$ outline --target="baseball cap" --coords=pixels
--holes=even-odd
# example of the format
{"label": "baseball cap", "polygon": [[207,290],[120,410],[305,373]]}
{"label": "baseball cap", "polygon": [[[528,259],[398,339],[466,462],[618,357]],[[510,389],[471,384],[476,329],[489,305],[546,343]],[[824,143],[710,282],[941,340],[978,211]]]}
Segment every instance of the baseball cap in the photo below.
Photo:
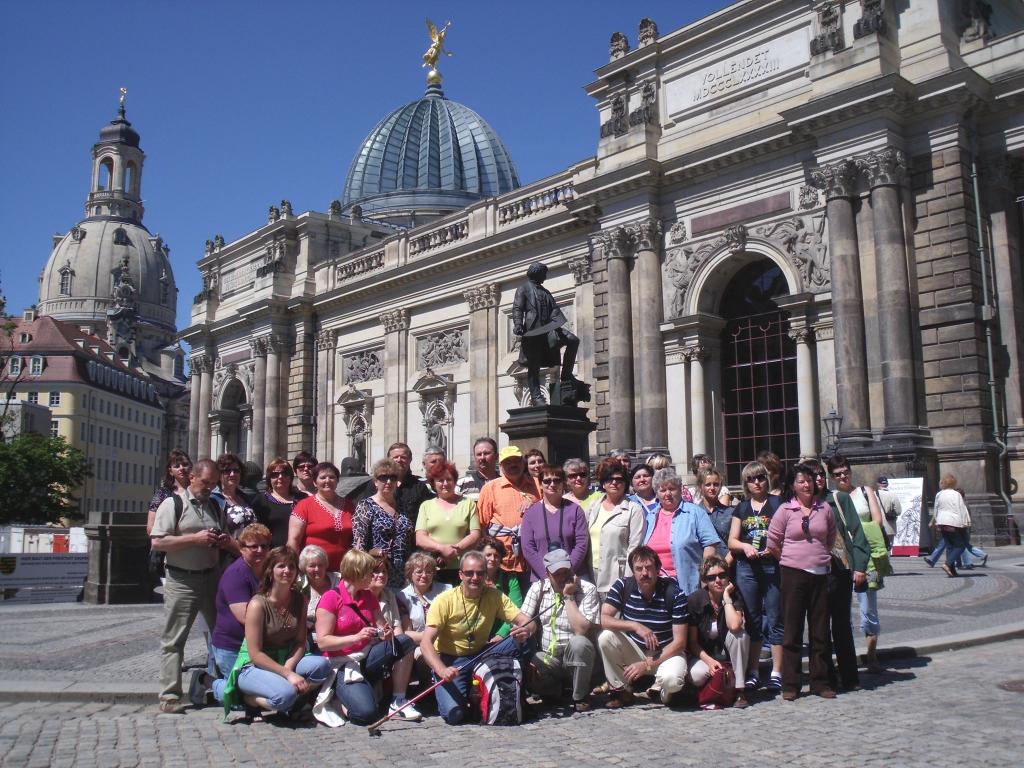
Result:
{"label": "baseball cap", "polygon": [[507,459],[517,457],[522,459],[523,454],[520,448],[514,445],[510,445],[502,449],[499,454],[499,463],[503,462]]}
{"label": "baseball cap", "polygon": [[545,554],[543,559],[546,570],[550,572],[556,572],[563,569],[571,569],[571,562],[568,553],[562,549],[555,549]]}

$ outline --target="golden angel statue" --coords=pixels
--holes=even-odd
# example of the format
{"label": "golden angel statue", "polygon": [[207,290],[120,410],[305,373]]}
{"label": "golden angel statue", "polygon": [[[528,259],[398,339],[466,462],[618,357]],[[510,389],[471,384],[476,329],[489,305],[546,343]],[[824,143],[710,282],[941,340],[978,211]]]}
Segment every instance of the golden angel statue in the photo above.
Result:
{"label": "golden angel statue", "polygon": [[445,49],[445,39],[447,31],[450,26],[451,22],[447,21],[440,31],[428,17],[426,23],[432,43],[428,49],[423,55],[423,67],[428,66],[435,70],[437,63],[442,54],[450,56],[453,53]]}

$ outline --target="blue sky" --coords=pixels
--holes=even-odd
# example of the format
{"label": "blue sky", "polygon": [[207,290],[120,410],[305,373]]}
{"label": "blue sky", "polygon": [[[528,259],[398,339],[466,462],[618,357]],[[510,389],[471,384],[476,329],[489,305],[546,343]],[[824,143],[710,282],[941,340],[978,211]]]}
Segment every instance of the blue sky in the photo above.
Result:
{"label": "blue sky", "polygon": [[581,89],[606,60],[610,33],[623,30],[635,46],[638,19],[650,15],[663,34],[729,4],[723,0],[612,2],[386,2],[211,0],[204,2],[136,0],[107,5],[67,0],[0,3],[0,144],[5,152],[0,198],[0,284],[12,313],[37,301],[37,278],[49,255],[52,234],[65,232],[82,218],[91,165],[90,149],[100,130],[116,113],[119,86],[128,87],[128,117],[140,134],[147,157],[142,177],[146,227],[169,242],[179,293],[177,326],[185,328],[199,281],[195,266],[207,239],[220,232],[230,241],[264,224],[267,206],[289,198],[296,212],[327,209],[330,200],[339,197],[350,161],[367,133],[387,112],[422,95],[426,77],[419,58],[429,43],[423,17],[453,22],[446,42],[455,55],[442,63],[446,95],[475,109],[500,133],[526,184],[595,153],[599,125],[592,102]]}

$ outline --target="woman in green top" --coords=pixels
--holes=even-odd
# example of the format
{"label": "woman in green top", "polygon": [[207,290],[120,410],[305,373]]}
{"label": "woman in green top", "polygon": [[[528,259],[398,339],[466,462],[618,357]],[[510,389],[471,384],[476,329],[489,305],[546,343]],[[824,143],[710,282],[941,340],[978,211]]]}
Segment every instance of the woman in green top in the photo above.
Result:
{"label": "woman in green top", "polygon": [[[502,570],[499,566],[507,553],[504,544],[495,538],[486,536],[481,539],[481,550],[484,556],[487,571],[486,582],[488,586],[493,586],[508,597],[517,607],[521,607],[523,600],[523,595],[520,584],[514,573]],[[508,622],[496,621],[491,633],[492,640],[500,640],[508,637],[512,626]]]}
{"label": "woman in green top", "polygon": [[416,521],[415,543],[417,547],[434,555],[438,565],[438,580],[444,583],[459,584],[459,560],[462,554],[475,548],[481,537],[480,525],[475,502],[454,493],[459,474],[454,464],[445,462],[434,466],[428,474],[428,481],[438,496],[421,503]]}
{"label": "woman in green top", "polygon": [[278,712],[290,712],[301,696],[314,693],[329,676],[330,665],[326,658],[306,654],[306,598],[295,588],[298,571],[298,557],[294,550],[286,546],[273,549],[265,561],[261,586],[247,606],[245,621],[245,639],[224,691],[225,716],[241,696],[248,706]]}

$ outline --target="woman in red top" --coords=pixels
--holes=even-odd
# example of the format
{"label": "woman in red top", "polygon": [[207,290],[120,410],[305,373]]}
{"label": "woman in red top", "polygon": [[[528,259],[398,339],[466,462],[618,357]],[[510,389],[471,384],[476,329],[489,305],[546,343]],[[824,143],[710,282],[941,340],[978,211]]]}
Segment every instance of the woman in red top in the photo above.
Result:
{"label": "woman in red top", "polygon": [[341,473],[331,462],[321,462],[315,467],[314,476],[317,490],[315,494],[300,501],[295,507],[289,522],[288,545],[296,551],[301,551],[307,544],[314,544],[323,548],[328,557],[328,571],[338,571],[342,557],[353,545],[353,503],[337,495],[335,490]]}

